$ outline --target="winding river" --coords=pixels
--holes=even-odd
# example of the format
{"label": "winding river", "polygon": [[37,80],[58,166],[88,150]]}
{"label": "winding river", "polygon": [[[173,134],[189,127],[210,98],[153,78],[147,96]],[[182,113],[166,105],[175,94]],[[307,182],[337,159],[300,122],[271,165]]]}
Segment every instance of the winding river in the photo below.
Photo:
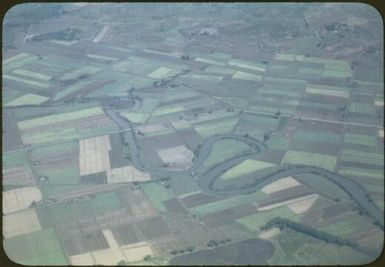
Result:
{"label": "winding river", "polygon": [[198,182],[202,191],[208,194],[223,196],[233,196],[241,194],[249,194],[257,191],[268,184],[284,177],[305,173],[310,173],[318,175],[334,183],[347,193],[353,201],[359,205],[369,216],[383,228],[384,224],[384,214],[374,203],[370,198],[364,188],[358,183],[353,180],[339,174],[319,167],[295,164],[296,165],[282,165],[261,177],[257,177],[253,182],[243,186],[223,189],[219,190],[213,186],[216,179],[227,170],[235,166],[251,156],[260,153],[262,153],[268,149],[261,141],[248,137],[233,135],[216,135],[205,139],[198,153],[193,160],[193,164],[189,169],[183,170],[172,170],[166,167],[162,168],[153,168],[145,166],[140,156],[136,137],[135,130],[131,123],[119,114],[119,112],[113,109],[105,109],[106,114],[119,125],[120,129],[125,129],[124,137],[130,148],[131,160],[132,165],[141,170],[160,176],[166,176],[176,172],[183,174],[190,174],[201,168],[204,162],[208,157],[215,142],[225,139],[234,139],[247,144],[252,148],[253,152],[246,155],[239,156],[225,161],[217,165],[198,177]]}

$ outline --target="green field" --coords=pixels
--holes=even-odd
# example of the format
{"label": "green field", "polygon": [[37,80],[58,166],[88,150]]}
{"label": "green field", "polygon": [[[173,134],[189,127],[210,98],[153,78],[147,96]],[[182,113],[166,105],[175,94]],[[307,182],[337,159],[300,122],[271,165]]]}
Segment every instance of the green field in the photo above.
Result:
{"label": "green field", "polygon": [[77,91],[88,84],[90,84],[92,83],[88,80],[84,80],[86,81],[80,81],[56,93],[53,99],[55,101],[57,101],[68,95]]}
{"label": "green field", "polygon": [[204,169],[206,170],[212,166],[237,156],[243,155],[246,153],[252,152],[251,151],[250,147],[246,144],[242,142],[236,140],[230,139],[226,139],[224,140],[220,140],[218,141],[212,146],[210,154],[207,158],[204,163],[205,168]]}
{"label": "green field", "polygon": [[36,86],[42,88],[47,88],[51,86],[48,83],[44,82],[40,82],[32,80],[27,78],[28,79],[21,78],[14,76],[6,74],[3,74],[3,79],[5,79],[20,82],[30,85]]}
{"label": "green field", "polygon": [[384,164],[384,155],[379,153],[373,153],[358,151],[357,150],[343,149],[341,155],[340,160],[346,161],[357,162],[376,165],[383,166]]}
{"label": "green field", "polygon": [[99,107],[94,107],[96,108],[91,108],[82,110],[57,114],[46,116],[41,117],[23,121],[19,122],[18,125],[19,129],[24,130],[30,128],[47,125],[49,124],[63,122],[71,120],[81,119],[87,117],[99,115],[104,114],[103,110]]}
{"label": "green field", "polygon": [[292,221],[295,214],[288,207],[285,206],[272,209],[268,211],[260,211],[253,214],[236,220],[236,222],[241,224],[246,227],[249,231],[256,232],[260,232],[260,227],[262,226],[268,221],[276,217],[280,217],[284,218],[289,216]]}
{"label": "green field", "polygon": [[241,71],[237,71],[233,74],[232,79],[245,80],[255,81],[259,81],[263,78],[259,75],[253,74]]}
{"label": "green field", "polygon": [[292,138],[295,140],[298,140],[312,142],[322,142],[335,144],[339,144],[340,142],[340,136],[337,134],[325,131],[321,131],[313,132],[311,131],[297,130],[294,134]]}
{"label": "green field", "polygon": [[245,195],[240,195],[229,198],[222,200],[220,200],[197,206],[190,208],[190,212],[193,214],[197,214],[201,216],[202,216],[215,212],[234,207],[244,204],[260,200],[265,198],[267,196],[261,191],[259,191],[254,193]]}
{"label": "green field", "polygon": [[25,234],[6,239],[3,242],[5,251],[8,257],[14,262],[25,265],[39,265],[43,263],[47,265],[67,265],[68,263],[57,236],[53,228],[49,228],[27,234]]}
{"label": "green field", "polygon": [[94,74],[100,71],[102,69],[94,66],[83,66],[85,67],[81,67],[68,72],[61,77],[60,78],[61,81],[63,81],[77,79],[83,76],[89,76]]}
{"label": "green field", "polygon": [[332,182],[329,181],[323,177],[313,174],[299,174],[295,176],[296,180],[304,184],[315,191],[331,199],[339,198],[339,199],[348,201],[350,198],[341,188],[337,186]]}
{"label": "green field", "polygon": [[370,146],[372,147],[376,145],[376,138],[372,136],[365,135],[359,134],[345,133],[344,139],[344,143],[355,144],[361,145]]}
{"label": "green field", "polygon": [[14,167],[29,165],[29,161],[27,152],[23,150],[19,150],[21,151],[7,152],[9,153],[3,153],[2,163],[4,169]]}
{"label": "green field", "polygon": [[247,159],[234,167],[230,169],[221,175],[221,179],[227,180],[236,177],[251,173],[252,172],[270,167],[275,166],[274,164],[267,162],[257,160]]}
{"label": "green field", "polygon": [[170,199],[175,198],[175,196],[171,190],[166,188],[163,186],[156,183],[151,183],[147,184],[142,184],[142,189],[145,194],[147,197],[156,208],[159,211],[167,211],[163,201],[169,200]]}
{"label": "green field", "polygon": [[286,163],[295,164],[303,164],[321,167],[329,170],[334,171],[336,163],[336,157],[333,156],[316,153],[312,153],[299,151],[288,150],[285,155],[282,161],[282,164],[288,164]]}
{"label": "green field", "polygon": [[333,96],[342,97],[347,98],[349,95],[347,88],[342,87],[330,86],[314,84],[307,84],[305,92],[307,93],[320,95]]}
{"label": "green field", "polygon": [[18,70],[14,70],[12,73],[24,76],[45,81],[48,81],[52,79],[52,77],[44,74],[33,72],[28,70],[20,69],[16,69]]}
{"label": "green field", "polygon": [[99,215],[122,208],[120,200],[118,196],[115,192],[107,192],[103,193],[94,194],[94,198],[89,200],[83,200],[71,203],[62,203],[48,206],[49,213],[52,219],[55,223],[60,224],[71,222],[74,218],[78,218],[84,216],[94,216]]}
{"label": "green field", "polygon": [[198,58],[195,58],[196,63],[197,62],[213,65],[218,66],[222,66],[222,67],[226,66],[226,63],[225,62],[221,62],[216,60],[208,59],[200,57],[196,57]]}
{"label": "green field", "polygon": [[37,56],[26,53],[22,53],[2,61],[3,70],[3,73],[7,73],[15,69],[17,69],[25,65],[30,64],[36,61],[39,58]]}
{"label": "green field", "polygon": [[50,98],[30,93],[21,96],[9,102],[4,106],[7,107],[14,107],[26,105],[38,105],[47,101]]}
{"label": "green field", "polygon": [[232,60],[228,61],[228,63],[229,66],[234,66],[240,68],[252,70],[257,71],[264,72],[266,68],[266,66],[262,64],[253,63],[245,61],[237,60]]}

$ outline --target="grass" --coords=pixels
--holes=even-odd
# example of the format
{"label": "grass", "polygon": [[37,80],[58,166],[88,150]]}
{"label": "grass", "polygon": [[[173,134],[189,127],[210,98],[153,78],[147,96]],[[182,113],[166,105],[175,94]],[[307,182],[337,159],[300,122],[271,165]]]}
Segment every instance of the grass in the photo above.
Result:
{"label": "grass", "polygon": [[237,140],[229,139],[223,139],[225,140],[220,140],[218,141],[212,146],[211,151],[204,163],[205,170],[206,170],[210,167],[222,162],[223,162],[236,156],[239,156],[244,154],[250,152],[250,147],[246,144]]}
{"label": "grass", "polygon": [[289,139],[287,139],[282,137],[272,136],[265,144],[270,148],[274,149],[287,150],[289,147],[289,143],[290,143]]}
{"label": "grass", "polygon": [[95,108],[91,108],[77,111],[68,112],[46,116],[41,117],[23,121],[19,122],[18,125],[19,129],[24,130],[30,128],[47,125],[49,124],[62,122],[79,119],[92,116],[104,114],[103,110],[99,107],[93,107]]}
{"label": "grass", "polygon": [[210,136],[210,135],[222,133],[223,134],[227,133],[231,133],[238,120],[238,116],[234,117],[230,117],[218,119],[214,121],[207,121],[192,125],[198,133],[204,137]]}
{"label": "grass", "polygon": [[295,164],[302,164],[316,166],[327,169],[333,171],[334,171],[336,163],[336,157],[333,156],[316,153],[312,153],[299,151],[288,150],[285,155],[282,161],[282,164],[288,164],[286,163]]}
{"label": "grass", "polygon": [[215,212],[234,207],[262,199],[264,199],[267,195],[260,191],[254,193],[245,195],[240,195],[225,199],[197,206],[190,208],[190,212],[193,214],[197,214],[201,216],[202,216]]}
{"label": "grass", "polygon": [[293,220],[292,216],[295,215],[288,207],[284,206],[267,211],[263,211],[257,212],[256,213],[236,220],[236,222],[246,227],[249,231],[254,232],[258,232],[260,231],[260,227],[262,226],[268,221],[276,217],[289,217]]}
{"label": "grass", "polygon": [[27,234],[17,236],[4,240],[4,248],[7,255],[11,260],[17,263],[26,265],[30,264],[37,265],[48,265],[52,264],[57,265],[64,265],[68,264],[56,234],[53,228],[49,228]]}
{"label": "grass", "polygon": [[50,98],[39,95],[30,93],[21,96],[9,102],[4,106],[7,107],[13,107],[27,105],[38,105],[48,100]]}
{"label": "grass", "polygon": [[198,57],[194,59],[196,60],[194,61],[198,62],[212,65],[219,66],[223,67],[227,65],[226,64],[225,62],[221,62],[216,60],[209,59]]}
{"label": "grass", "polygon": [[384,171],[382,170],[375,170],[360,168],[341,168],[337,171],[340,173],[344,175],[354,176],[361,177],[366,177],[373,178],[381,180],[384,179]]}
{"label": "grass", "polygon": [[107,60],[112,61],[116,61],[117,59],[118,58],[114,58],[100,55],[94,54],[87,54],[87,57],[94,59]]}
{"label": "grass", "polygon": [[240,68],[252,70],[256,71],[265,72],[266,66],[262,64],[253,63],[245,61],[237,60],[230,60],[229,62],[228,60],[228,65],[231,66],[239,67]]}
{"label": "grass", "polygon": [[3,74],[3,79],[13,80],[14,81],[21,82],[26,84],[35,86],[43,88],[47,88],[51,86],[50,85],[46,83],[21,78],[6,74]]}
{"label": "grass", "polygon": [[175,195],[179,196],[184,195],[191,192],[195,192],[200,190],[200,188],[197,183],[191,176],[183,175],[177,175],[179,176],[172,177],[169,181],[170,186]]}
{"label": "grass", "polygon": [[163,201],[169,200],[170,199],[175,198],[174,194],[173,193],[170,189],[167,189],[160,185],[155,183],[150,183],[148,184],[144,184],[142,185],[142,189],[145,194],[147,197],[156,208],[159,211],[167,211],[167,209],[165,206]]}
{"label": "grass", "polygon": [[340,135],[325,131],[318,131],[314,132],[310,131],[298,130],[294,133],[293,138],[295,140],[299,140],[313,142],[325,142],[329,143],[338,144],[340,143]]}
{"label": "grass", "polygon": [[2,157],[3,155],[2,161],[3,167],[4,169],[21,166],[28,165],[29,163],[28,155],[26,151],[22,150],[18,151],[17,151],[5,153],[3,151]]}
{"label": "grass", "polygon": [[170,105],[164,106],[157,108],[153,114],[155,116],[163,115],[172,113],[179,112],[177,113],[184,111],[185,109],[184,107],[178,104],[174,104],[176,105]]}
{"label": "grass", "polygon": [[61,224],[72,221],[75,218],[86,216],[92,216],[99,215],[122,208],[120,200],[118,196],[115,192],[106,192],[104,193],[94,194],[94,198],[90,200],[84,200],[76,202],[70,203],[69,202],[48,206],[49,212],[52,219],[55,223]]}
{"label": "grass", "polygon": [[5,60],[4,59],[2,64],[3,68],[3,73],[7,73],[15,69],[17,69],[24,66],[28,64],[30,64],[38,60],[38,57],[27,53],[22,53],[20,54]]}
{"label": "grass", "polygon": [[195,79],[207,81],[213,81],[218,82],[222,80],[224,78],[221,76],[208,75],[196,74],[189,74],[183,77],[186,77],[184,78]]}
{"label": "grass", "polygon": [[255,81],[259,81],[263,78],[259,75],[253,74],[241,71],[237,71],[233,74],[232,79],[246,80]]}
{"label": "grass", "polygon": [[318,175],[312,174],[299,174],[295,176],[296,180],[304,184],[310,188],[331,199],[339,198],[342,200],[350,200],[350,198],[341,188],[337,186],[333,183]]}
{"label": "grass", "polygon": [[373,153],[358,151],[357,150],[343,149],[341,155],[340,160],[346,161],[357,162],[376,165],[383,166],[384,164],[384,155],[379,153]]}
{"label": "grass", "polygon": [[90,81],[88,80],[84,80],[86,81],[80,81],[56,93],[56,94],[53,99],[55,101],[57,101],[70,94],[75,92],[83,87],[88,84],[90,84]]}
{"label": "grass", "polygon": [[345,133],[344,142],[344,143],[355,144],[361,145],[370,146],[372,147],[376,145],[376,138],[372,136],[365,135],[359,134]]}
{"label": "grass", "polygon": [[211,73],[223,75],[230,75],[232,74],[237,70],[225,68],[221,67],[213,66],[209,66],[203,71],[206,73]]}
{"label": "grass", "polygon": [[230,169],[221,175],[221,179],[227,180],[236,177],[251,173],[252,172],[270,167],[274,166],[274,164],[267,162],[257,160],[247,159],[234,167]]}
{"label": "grass", "polygon": [[147,120],[150,115],[150,114],[145,113],[133,112],[121,112],[120,114],[124,117],[128,119],[130,121],[136,123],[143,123]]}
{"label": "grass", "polygon": [[156,79],[160,79],[165,78],[172,75],[170,74],[174,72],[173,69],[165,67],[159,67],[159,68],[152,72],[147,75],[147,77]]}
{"label": "grass", "polygon": [[60,78],[61,81],[77,79],[82,76],[87,75],[92,75],[100,71],[102,69],[97,67],[87,65],[85,66],[84,66],[68,72],[61,77]]}
{"label": "grass", "polygon": [[77,167],[78,166],[68,166],[64,168],[59,168],[49,171],[45,171],[39,172],[39,176],[47,176],[49,180],[48,180],[47,184],[51,185],[52,184],[59,184],[57,185],[64,184],[78,184],[79,182],[79,171]]}
{"label": "grass", "polygon": [[277,53],[274,58],[275,60],[290,61],[300,61],[304,59],[304,57],[303,55],[299,55],[287,53],[288,54]]}
{"label": "grass", "polygon": [[334,96],[347,98],[349,95],[349,93],[346,88],[330,86],[320,85],[308,84],[305,90],[306,93],[321,95]]}
{"label": "grass", "polygon": [[48,81],[52,79],[52,77],[47,75],[34,72],[27,70],[21,69],[17,69],[13,71],[13,73],[25,76],[32,78],[39,79],[39,80]]}
{"label": "grass", "polygon": [[363,103],[351,102],[349,108],[349,112],[356,113],[364,114],[373,115],[375,111],[375,108],[373,104],[371,103]]}

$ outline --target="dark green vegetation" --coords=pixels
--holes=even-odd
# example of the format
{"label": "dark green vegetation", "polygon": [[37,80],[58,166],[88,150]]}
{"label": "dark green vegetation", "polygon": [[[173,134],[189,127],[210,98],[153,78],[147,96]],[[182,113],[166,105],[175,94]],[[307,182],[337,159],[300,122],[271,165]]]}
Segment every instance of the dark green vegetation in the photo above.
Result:
{"label": "dark green vegetation", "polygon": [[[14,7],[5,16],[3,27],[3,229],[5,250],[10,259],[21,264],[123,265],[264,264],[281,265],[364,264],[374,260],[383,248],[384,167],[383,110],[383,43],[381,19],[370,6],[355,4],[297,4],[207,3],[117,4],[66,3],[62,4],[27,4]],[[44,242],[47,246],[32,246]]]}
{"label": "dark green vegetation", "polygon": [[207,250],[201,250],[201,251],[176,257],[171,260],[169,264],[176,265],[261,265],[266,264],[268,259],[274,254],[274,248],[271,243],[265,240],[257,239],[249,239],[211,249]]}

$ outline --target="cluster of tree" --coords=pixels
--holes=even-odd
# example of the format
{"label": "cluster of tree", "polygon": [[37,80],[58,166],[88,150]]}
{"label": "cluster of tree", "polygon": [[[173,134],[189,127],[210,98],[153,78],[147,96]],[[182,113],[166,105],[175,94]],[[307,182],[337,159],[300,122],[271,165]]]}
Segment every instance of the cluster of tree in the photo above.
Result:
{"label": "cluster of tree", "polygon": [[213,247],[217,246],[221,244],[225,244],[231,242],[231,238],[225,238],[227,239],[217,240],[213,240],[215,239],[210,240],[207,244],[208,247]]}
{"label": "cluster of tree", "polygon": [[188,252],[192,252],[196,249],[195,248],[194,246],[189,246],[183,249],[175,249],[170,252],[170,254],[174,255],[187,253]]}
{"label": "cluster of tree", "polygon": [[267,222],[267,223],[259,228],[262,230],[267,230],[273,227],[277,227],[281,230],[286,227],[298,232],[305,234],[310,236],[324,241],[328,243],[333,243],[333,244],[349,246],[356,249],[360,249],[359,248],[358,244],[349,240],[343,239],[341,238],[316,229],[307,225],[302,224],[283,218],[277,217]]}
{"label": "cluster of tree", "polygon": [[67,28],[64,30],[56,32],[52,32],[38,35],[32,37],[31,40],[34,41],[40,41],[50,39],[60,40],[67,41],[72,41],[76,39],[79,39],[78,36],[81,32],[81,30],[74,28]]}

